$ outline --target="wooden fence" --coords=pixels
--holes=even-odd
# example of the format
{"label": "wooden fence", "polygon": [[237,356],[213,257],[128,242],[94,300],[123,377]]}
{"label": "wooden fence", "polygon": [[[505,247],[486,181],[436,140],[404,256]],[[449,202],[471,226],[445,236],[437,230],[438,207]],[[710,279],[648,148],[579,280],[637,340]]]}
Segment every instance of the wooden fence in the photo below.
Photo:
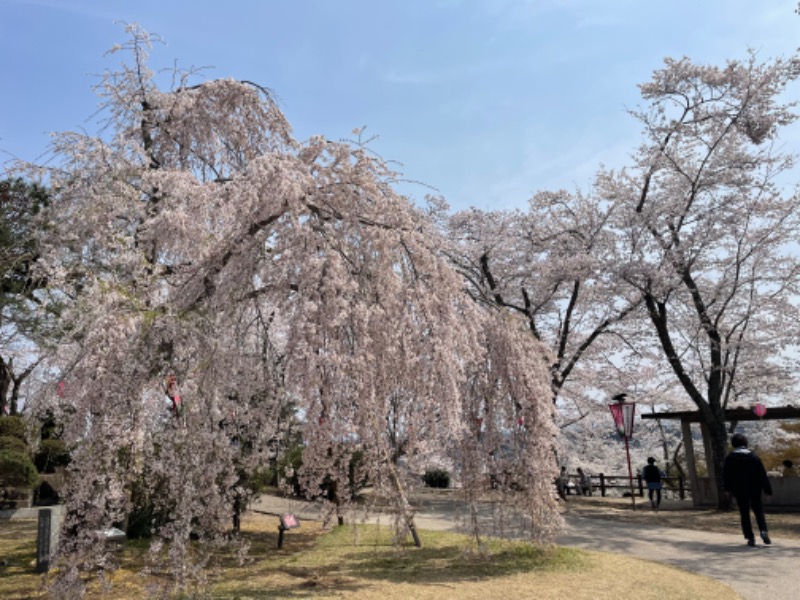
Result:
{"label": "wooden fence", "polygon": [[[591,476],[592,484],[592,488],[595,490],[599,489],[601,496],[605,497],[610,490],[621,490],[621,495],[626,492],[630,492],[631,486],[628,475],[607,475],[603,473]],[[662,477],[663,491],[675,491],[680,499],[685,499],[687,494],[690,492],[683,477]],[[642,498],[645,494],[646,485],[640,473],[633,477],[633,483],[634,493],[637,493]],[[571,483],[579,481],[579,474],[569,474]],[[566,493],[571,493],[576,491],[578,487],[569,487]]]}

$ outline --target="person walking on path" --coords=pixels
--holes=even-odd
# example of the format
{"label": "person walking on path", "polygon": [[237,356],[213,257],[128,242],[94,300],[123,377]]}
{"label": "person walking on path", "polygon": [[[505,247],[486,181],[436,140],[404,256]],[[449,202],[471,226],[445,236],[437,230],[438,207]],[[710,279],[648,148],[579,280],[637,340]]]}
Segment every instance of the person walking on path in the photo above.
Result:
{"label": "person walking on path", "polygon": [[651,503],[652,510],[657,510],[660,505],[662,497],[662,478],[664,474],[656,465],[656,459],[650,456],[647,460],[648,464],[643,469],[642,474],[644,479],[647,484],[648,492],[648,497]]}
{"label": "person walking on path", "polygon": [[759,457],[748,449],[748,440],[745,435],[738,433],[732,436],[731,441],[734,450],[725,458],[723,473],[723,479],[725,491],[734,496],[740,512],[742,532],[749,546],[756,546],[750,513],[751,509],[755,516],[762,540],[766,544],[771,544],[762,503],[762,494],[772,495],[772,488],[765,468]]}
{"label": "person walking on path", "polygon": [[588,496],[592,496],[592,487],[591,478],[588,474],[583,471],[581,467],[577,467],[578,478],[578,482],[577,487],[578,495]]}
{"label": "person walking on path", "polygon": [[570,479],[566,469],[566,466],[562,466],[559,476],[556,480],[556,484],[559,497],[566,502],[566,496],[569,495],[569,489]]}

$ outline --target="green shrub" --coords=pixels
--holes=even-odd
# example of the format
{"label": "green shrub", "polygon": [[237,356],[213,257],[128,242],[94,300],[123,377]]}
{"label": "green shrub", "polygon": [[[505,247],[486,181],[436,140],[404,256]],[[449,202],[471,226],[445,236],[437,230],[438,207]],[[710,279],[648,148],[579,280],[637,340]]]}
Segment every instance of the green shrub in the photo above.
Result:
{"label": "green shrub", "polygon": [[164,487],[167,483],[160,477],[145,484],[145,480],[155,475],[145,472],[141,478],[133,482],[131,490],[131,501],[132,507],[127,518],[126,534],[129,539],[149,539],[154,532],[174,519],[173,513],[174,507],[157,503],[154,498],[165,497]]}
{"label": "green shrub", "polygon": [[[246,484],[251,491],[258,493],[272,487],[277,487],[282,484],[290,488],[295,496],[304,496],[304,490],[300,483],[299,474],[303,465],[303,454],[304,446],[301,442],[285,448],[284,452],[269,467],[252,472],[245,478]],[[368,480],[365,474],[365,459],[363,451],[355,450],[350,455],[344,454],[348,461],[348,471],[347,490],[351,498],[356,498],[359,492],[368,485]],[[335,498],[337,493],[331,477],[327,476],[321,483],[322,495],[330,499]]]}
{"label": "green shrub", "polygon": [[135,505],[133,509],[129,514],[126,530],[127,539],[147,539],[151,538],[155,519],[154,515],[155,511],[152,502],[146,501]]}
{"label": "green shrub", "polygon": [[37,485],[39,481],[39,475],[33,462],[27,454],[11,450],[2,450],[0,453],[0,487],[27,487],[31,489]]}
{"label": "green shrub", "polygon": [[6,435],[0,435],[0,451],[5,450],[11,450],[17,452],[23,453],[27,452],[27,447],[24,441],[17,437]]}
{"label": "green shrub", "polygon": [[3,416],[0,416],[0,436],[8,436],[18,438],[24,442],[26,441],[26,424],[22,417],[17,415],[7,415]]}
{"label": "green shrub", "polygon": [[294,444],[286,449],[284,453],[279,457],[275,465],[271,468],[262,473],[262,481],[268,486],[278,486],[282,479],[286,485],[291,486],[294,495],[301,495],[302,491],[299,481],[298,473],[302,464],[303,444]]}
{"label": "green shrub", "polygon": [[34,462],[39,472],[46,473],[53,472],[55,467],[66,466],[70,461],[70,456],[63,441],[58,439],[43,439],[40,445],[39,450],[34,458]]}
{"label": "green shrub", "polygon": [[60,438],[63,431],[63,425],[57,421],[52,411],[48,411],[44,417],[40,419],[41,426],[40,431],[41,439],[56,439]]}
{"label": "green shrub", "polygon": [[348,478],[351,498],[355,499],[362,490],[369,485],[369,481],[365,471],[366,466],[364,452],[360,450],[356,450],[350,457],[348,468]]}
{"label": "green shrub", "polygon": [[443,469],[428,469],[423,476],[423,481],[427,487],[434,488],[440,488],[445,489],[450,487],[450,482],[451,478],[449,472]]}
{"label": "green shrub", "polygon": [[264,468],[262,469],[257,469],[244,478],[243,478],[248,489],[255,494],[266,492],[269,488],[277,486],[277,479],[276,472],[270,468]]}

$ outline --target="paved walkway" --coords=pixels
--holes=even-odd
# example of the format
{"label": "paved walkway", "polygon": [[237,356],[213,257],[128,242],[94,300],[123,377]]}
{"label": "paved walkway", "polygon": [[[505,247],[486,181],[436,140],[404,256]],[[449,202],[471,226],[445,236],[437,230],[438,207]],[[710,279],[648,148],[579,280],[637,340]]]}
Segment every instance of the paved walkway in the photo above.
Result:
{"label": "paved walkway", "polygon": [[[625,554],[674,566],[713,578],[729,585],[746,600],[780,600],[800,597],[800,580],[797,573],[800,562],[800,540],[773,538],[771,547],[760,544],[754,548],[748,547],[738,531],[725,534],[684,529],[636,525],[607,520],[566,515],[567,527],[557,540],[558,544],[598,551]],[[419,529],[444,530],[458,530],[458,517],[463,511],[457,504],[445,499],[423,502],[416,518]],[[320,505],[264,495],[252,508],[258,511],[274,514],[293,512],[302,518],[316,520],[320,518]]]}
{"label": "paved walkway", "polygon": [[800,563],[800,540],[773,538],[771,547],[760,544],[754,548],[747,546],[739,531],[727,534],[662,527],[641,526],[604,520],[567,516],[567,530],[557,540],[559,544],[606,552],[629,554],[641,558],[671,565],[713,578],[729,585],[746,600],[780,600],[800,597],[800,581],[797,570]]}

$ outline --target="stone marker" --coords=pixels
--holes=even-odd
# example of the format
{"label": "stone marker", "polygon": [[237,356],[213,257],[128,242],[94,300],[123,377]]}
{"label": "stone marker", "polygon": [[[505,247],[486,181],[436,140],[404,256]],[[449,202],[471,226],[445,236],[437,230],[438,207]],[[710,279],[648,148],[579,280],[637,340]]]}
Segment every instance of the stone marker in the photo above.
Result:
{"label": "stone marker", "polygon": [[36,573],[44,573],[49,570],[51,553],[52,517],[52,511],[49,509],[39,509],[38,514],[37,543],[36,564]]}

